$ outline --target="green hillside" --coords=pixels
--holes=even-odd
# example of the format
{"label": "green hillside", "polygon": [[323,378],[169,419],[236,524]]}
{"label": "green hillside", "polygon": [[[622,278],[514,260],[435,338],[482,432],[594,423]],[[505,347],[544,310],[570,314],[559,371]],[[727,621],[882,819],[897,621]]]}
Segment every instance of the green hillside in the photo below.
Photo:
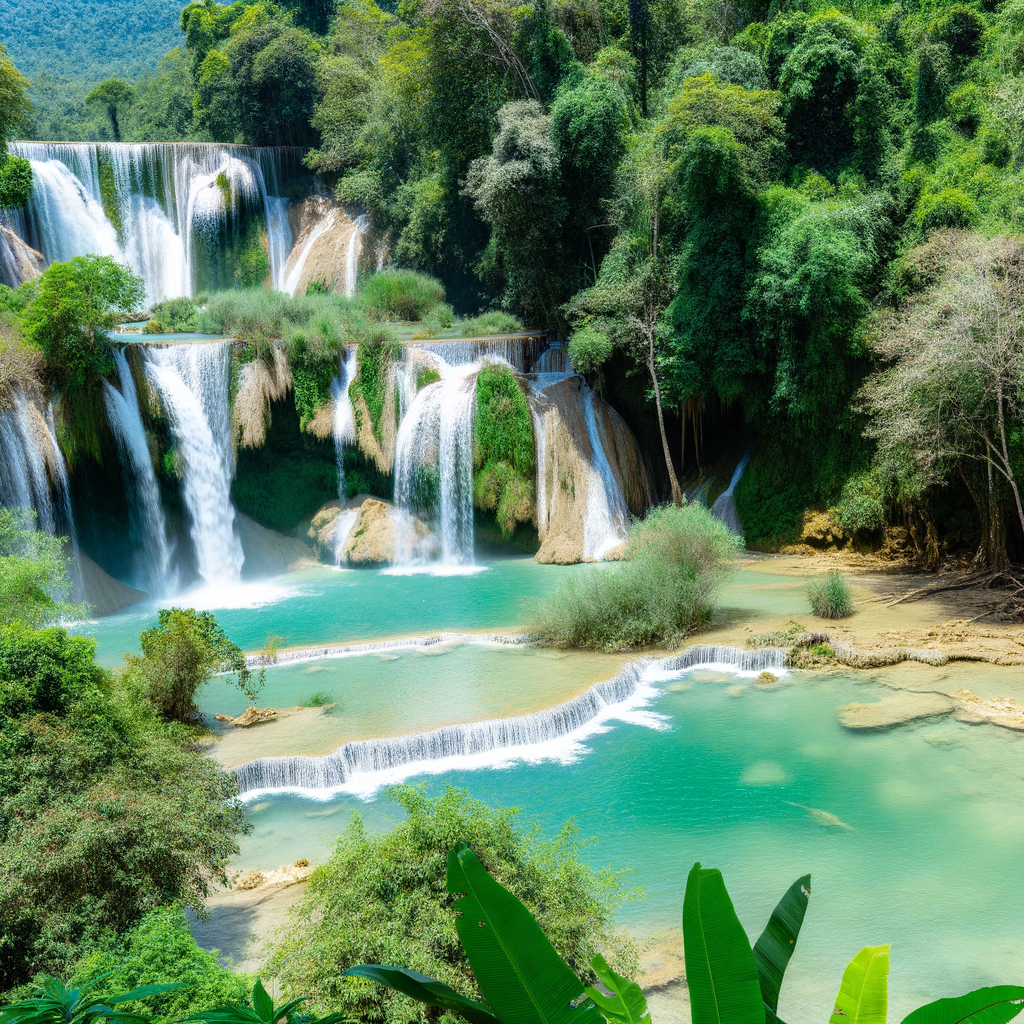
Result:
{"label": "green hillside", "polygon": [[60,78],[92,84],[112,75],[134,79],[144,70],[154,68],[161,56],[182,42],[179,21],[181,6],[180,0],[86,0],[80,3],[69,0],[0,0],[0,39],[23,74],[32,79],[44,73]]}

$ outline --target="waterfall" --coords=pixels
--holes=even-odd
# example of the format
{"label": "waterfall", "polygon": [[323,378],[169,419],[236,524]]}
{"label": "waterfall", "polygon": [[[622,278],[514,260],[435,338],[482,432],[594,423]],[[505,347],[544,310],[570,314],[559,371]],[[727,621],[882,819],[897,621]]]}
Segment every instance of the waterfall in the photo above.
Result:
{"label": "waterfall", "polygon": [[358,275],[358,262],[362,247],[362,238],[369,226],[369,214],[361,214],[354,219],[352,231],[347,244],[345,270],[344,295],[349,296],[355,295]]}
{"label": "waterfall", "polygon": [[611,549],[626,540],[629,512],[620,487],[615,477],[605,451],[595,416],[592,391],[586,388],[583,396],[584,414],[588,436],[593,454],[584,528],[584,559],[599,559]]}
{"label": "waterfall", "polygon": [[332,226],[336,217],[336,211],[332,210],[323,217],[311,232],[287,274],[283,287],[284,291],[294,296],[299,286],[304,269],[306,260],[313,245],[320,236]]}
{"label": "waterfall", "polygon": [[368,794],[381,786],[416,774],[472,767],[503,765],[512,760],[570,759],[579,749],[579,741],[602,730],[604,721],[623,717],[649,725],[660,724],[655,717],[636,714],[657,692],[651,684],[699,668],[746,673],[785,669],[787,650],[772,648],[748,651],[733,648],[701,645],[659,661],[640,660],[627,664],[613,679],[598,683],[568,702],[533,714],[445,727],[426,733],[347,743],[334,753],[319,757],[300,756],[260,758],[234,768],[240,791],[251,798],[268,792],[297,791],[307,796],[328,796],[337,790]]}
{"label": "waterfall", "polygon": [[162,596],[172,590],[171,571],[171,551],[167,539],[166,524],[148,442],[140,412],[135,382],[123,350],[114,349],[114,359],[118,374],[119,389],[104,381],[104,396],[109,422],[115,437],[126,480],[129,517],[129,529],[135,561],[133,584],[155,597]]}
{"label": "waterfall", "polygon": [[744,453],[742,458],[735,468],[727,488],[716,500],[711,507],[711,514],[735,532],[742,534],[743,528],[735,504],[734,491],[749,463],[750,457],[750,451]]}
{"label": "waterfall", "polygon": [[[357,440],[354,413],[349,394],[349,387],[355,377],[357,370],[357,347],[346,348],[340,360],[339,377],[332,382],[331,391],[334,402],[333,438],[335,447],[338,476],[338,492],[339,500],[343,507],[345,499],[344,445],[355,445]],[[340,523],[336,529],[333,541],[335,564],[341,564],[341,549],[348,531],[340,529]]]}
{"label": "waterfall", "polygon": [[209,284],[203,275],[213,275],[213,284],[228,272],[224,266],[230,249],[241,241],[248,225],[257,223],[266,234],[272,286],[281,288],[292,240],[281,192],[285,163],[299,159],[294,152],[204,143],[136,144],[16,142],[9,151],[32,162],[35,187],[29,206],[17,216],[19,233],[51,262],[91,253],[113,256],[126,264],[145,281],[150,304],[190,293]]}
{"label": "waterfall", "polygon": [[440,544],[441,560],[446,565],[467,565],[473,562],[472,434],[476,402],[475,388],[478,365],[454,369],[442,364],[442,379],[421,389],[399,428],[396,444],[395,467],[395,498],[399,508],[413,515],[431,518]]}
{"label": "waterfall", "polygon": [[200,575],[208,585],[238,582],[244,556],[235,527],[235,513],[230,494],[234,472],[229,405],[230,356],[228,343],[207,343],[190,345],[146,346],[146,374],[156,389],[171,425],[185,500],[191,521],[190,530]]}
{"label": "waterfall", "polygon": [[412,347],[420,351],[428,352],[439,357],[450,367],[464,366],[489,359],[507,362],[520,373],[524,373],[534,361],[542,340],[538,335],[525,337],[467,340],[457,339],[415,343]]}

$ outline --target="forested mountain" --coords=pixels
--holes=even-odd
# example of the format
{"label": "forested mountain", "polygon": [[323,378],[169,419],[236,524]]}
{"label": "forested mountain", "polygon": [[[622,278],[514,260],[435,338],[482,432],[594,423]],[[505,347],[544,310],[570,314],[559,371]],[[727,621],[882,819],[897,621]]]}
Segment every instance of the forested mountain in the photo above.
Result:
{"label": "forested mountain", "polygon": [[161,56],[182,41],[178,20],[181,5],[174,0],[52,0],[0,0],[0,40],[24,75],[31,80],[42,74],[90,85],[112,75],[135,78],[146,69],[153,69]]}

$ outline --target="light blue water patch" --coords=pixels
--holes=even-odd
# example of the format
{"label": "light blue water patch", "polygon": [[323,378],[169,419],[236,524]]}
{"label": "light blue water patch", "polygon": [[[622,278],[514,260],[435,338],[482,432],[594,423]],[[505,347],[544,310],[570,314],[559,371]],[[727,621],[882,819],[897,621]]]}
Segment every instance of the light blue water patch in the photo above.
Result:
{"label": "light blue water patch", "polygon": [[186,593],[159,603],[145,602],[98,620],[82,624],[77,631],[98,640],[98,661],[109,668],[120,664],[125,652],[138,652],[138,632],[156,623],[158,607],[194,607],[212,610],[229,637],[247,651],[259,650],[269,635],[282,636],[288,646],[346,642],[442,631],[517,629],[522,623],[521,601],[548,596],[569,574],[603,570],[604,566],[539,566],[530,556],[479,560],[483,570],[469,575],[398,575],[385,571],[316,569],[227,588]]}
{"label": "light blue water patch", "polygon": [[[584,835],[599,838],[585,853],[593,864],[630,867],[648,899],[624,906],[620,921],[642,930],[678,927],[686,875],[695,860],[722,869],[741,919],[754,940],[786,886],[806,871],[812,874],[812,898],[804,930],[783,991],[780,1015],[791,1024],[809,1024],[828,1019],[845,963],[864,945],[892,942],[891,1012],[895,1020],[922,1002],[985,985],[1020,981],[1024,959],[1019,853],[1024,846],[1024,738],[1008,731],[941,720],[883,733],[853,733],[838,726],[835,707],[853,701],[870,701],[887,693],[868,674],[822,677],[795,672],[791,683],[764,692],[751,682],[707,674],[667,684],[649,708],[668,717],[667,732],[623,722],[585,741],[587,752],[570,763],[517,764],[501,769],[450,772],[428,782],[433,792],[448,780],[490,803],[519,805],[525,822],[538,822],[547,835],[573,817]],[[383,799],[368,803],[350,796],[319,803],[292,796],[273,796],[248,806],[255,833],[244,841],[239,864],[270,868],[302,857],[319,858],[356,809],[378,828],[396,820],[395,807]]]}

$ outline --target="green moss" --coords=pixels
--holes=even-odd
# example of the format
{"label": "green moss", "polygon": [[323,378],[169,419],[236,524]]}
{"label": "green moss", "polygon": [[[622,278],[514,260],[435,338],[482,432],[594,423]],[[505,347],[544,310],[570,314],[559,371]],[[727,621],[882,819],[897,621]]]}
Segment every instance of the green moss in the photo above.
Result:
{"label": "green moss", "polygon": [[113,168],[109,161],[101,155],[98,159],[98,170],[100,197],[101,205],[108,219],[117,232],[118,241],[123,243],[123,225],[116,190],[115,178]]}
{"label": "green moss", "polygon": [[476,389],[477,406],[474,430],[474,505],[483,512],[493,512],[503,535],[510,538],[519,523],[529,522],[533,514],[535,465],[532,424],[528,402],[510,367],[495,364],[486,367],[478,373]]}
{"label": "green moss", "polygon": [[312,366],[304,365],[292,366],[292,376],[295,406],[300,418],[300,426],[303,430],[316,414],[317,410],[330,401],[330,385],[333,379],[331,367],[323,364]]}
{"label": "green moss", "polygon": [[258,221],[252,220],[247,228],[242,242],[237,251],[233,271],[235,279],[242,287],[256,287],[270,275],[269,258],[266,247],[266,235],[263,227]]}
{"label": "green moss", "polygon": [[377,327],[371,330],[363,341],[359,344],[357,353],[358,375],[350,385],[349,394],[355,408],[360,397],[364,400],[369,413],[374,434],[380,439],[382,435],[382,420],[386,395],[388,370],[391,362],[399,357],[402,348],[389,330]]}
{"label": "green moss", "polygon": [[427,386],[440,380],[440,373],[435,369],[427,367],[421,367],[417,373],[417,390],[420,390]]}

